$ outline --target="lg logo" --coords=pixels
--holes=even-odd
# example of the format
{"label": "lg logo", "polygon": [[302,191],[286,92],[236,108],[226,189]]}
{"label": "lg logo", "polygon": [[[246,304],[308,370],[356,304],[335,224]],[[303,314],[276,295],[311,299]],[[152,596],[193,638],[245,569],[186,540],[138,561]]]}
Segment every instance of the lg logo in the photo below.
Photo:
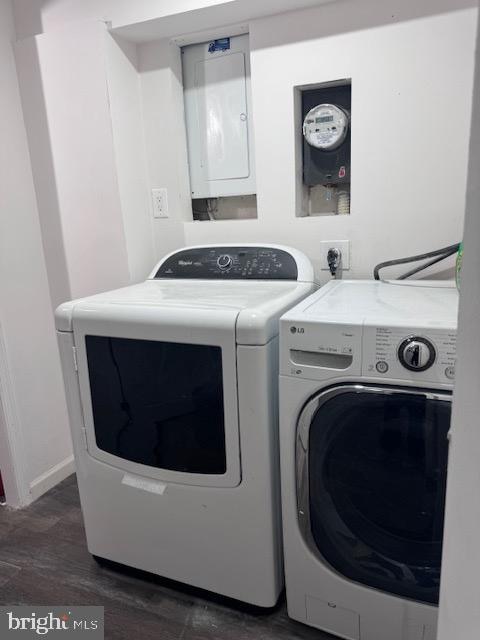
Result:
{"label": "lg logo", "polygon": [[301,327],[297,327],[293,326],[291,327],[290,328],[290,332],[293,334],[297,334],[295,333],[301,334],[305,333],[305,329]]}

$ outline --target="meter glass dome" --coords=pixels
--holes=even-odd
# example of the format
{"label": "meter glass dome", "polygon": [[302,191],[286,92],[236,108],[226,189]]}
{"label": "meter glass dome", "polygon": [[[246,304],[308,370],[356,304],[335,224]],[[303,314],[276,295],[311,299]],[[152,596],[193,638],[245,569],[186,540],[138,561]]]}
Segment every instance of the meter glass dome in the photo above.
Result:
{"label": "meter glass dome", "polygon": [[348,131],[349,118],[347,113],[341,108],[332,104],[322,104],[316,106],[308,112],[305,118],[303,126],[303,133],[308,143],[314,147],[323,150],[332,150],[340,146],[345,139]]}

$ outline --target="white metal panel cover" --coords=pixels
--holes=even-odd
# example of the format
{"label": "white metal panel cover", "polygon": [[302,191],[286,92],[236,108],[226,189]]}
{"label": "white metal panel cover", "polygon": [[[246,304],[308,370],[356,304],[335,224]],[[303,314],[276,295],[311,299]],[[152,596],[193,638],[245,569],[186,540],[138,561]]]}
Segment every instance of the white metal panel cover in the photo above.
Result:
{"label": "white metal panel cover", "polygon": [[245,58],[243,53],[239,52],[205,60],[195,63],[195,83],[197,90],[197,110],[202,143],[201,148],[201,162],[206,180],[220,180],[249,177],[249,169],[246,84],[245,79]]}
{"label": "white metal panel cover", "polygon": [[185,119],[187,138],[190,181],[192,198],[214,198],[255,194],[255,167],[250,78],[249,34],[244,34],[229,38],[226,50],[212,50],[212,41],[182,47],[182,68],[184,92]]}

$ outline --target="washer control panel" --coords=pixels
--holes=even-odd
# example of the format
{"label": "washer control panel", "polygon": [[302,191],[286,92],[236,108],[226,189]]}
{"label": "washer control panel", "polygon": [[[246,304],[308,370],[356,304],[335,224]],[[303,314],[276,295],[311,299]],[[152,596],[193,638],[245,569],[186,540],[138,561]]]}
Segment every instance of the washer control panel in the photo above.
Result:
{"label": "washer control panel", "polygon": [[362,326],[358,325],[320,323],[305,316],[297,320],[287,318],[280,321],[280,370],[282,374],[295,377],[320,380],[328,380],[337,377],[353,376],[360,377],[361,373],[362,331]]}
{"label": "washer control panel", "polygon": [[398,357],[401,364],[408,370],[421,372],[427,370],[434,364],[436,357],[436,351],[434,346],[430,340],[419,336],[412,336],[404,340],[398,348]]}
{"label": "washer control panel", "polygon": [[404,378],[426,382],[439,382],[448,384],[453,382],[455,375],[456,343],[456,329],[448,330],[430,328],[425,331],[413,328],[397,327],[390,327],[365,327],[364,332],[363,365],[363,375],[385,378]]}
{"label": "washer control panel", "polygon": [[228,280],[241,279],[270,280],[298,280],[298,270],[296,261],[293,256],[284,250],[270,247],[253,247],[241,246],[229,247],[209,247],[184,249],[177,252],[162,263],[154,278],[189,279],[224,279]]}

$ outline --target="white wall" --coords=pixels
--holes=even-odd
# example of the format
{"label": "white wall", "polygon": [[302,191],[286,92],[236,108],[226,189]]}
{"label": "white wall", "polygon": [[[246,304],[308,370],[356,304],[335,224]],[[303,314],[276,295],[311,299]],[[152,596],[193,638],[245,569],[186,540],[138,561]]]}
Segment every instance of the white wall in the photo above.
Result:
{"label": "white wall", "polygon": [[164,39],[138,47],[138,57],[141,80],[141,96],[143,108],[144,129],[147,164],[147,183],[149,189],[167,187],[170,219],[157,219],[153,221],[154,239],[156,256],[160,257],[167,252],[185,244],[183,222],[192,218],[187,158],[186,134],[184,126],[183,97],[180,51],[178,47]]}
{"label": "white wall", "polygon": [[[322,239],[350,239],[353,277],[370,277],[374,263],[393,257],[417,253],[456,242],[461,238],[465,193],[473,71],[476,8],[412,19],[411,8],[399,8],[400,2],[367,0],[331,4],[316,9],[255,21],[250,26],[252,57],[252,81],[257,168],[257,199],[260,216],[276,232],[278,226],[284,226],[283,238],[292,235],[313,259],[318,251],[317,242]],[[294,219],[296,208],[295,136],[299,134],[300,124],[294,120],[293,86],[340,79],[352,78],[352,149],[351,216],[327,217],[319,219]],[[440,3],[431,0],[421,3],[423,10],[439,11]],[[451,1],[449,6],[454,9],[459,3]],[[452,103],[456,113],[452,119]]]}
{"label": "white wall", "polygon": [[14,0],[15,22],[18,38],[22,39],[31,36],[65,27],[66,25],[87,20],[100,20],[123,24],[139,22],[157,17],[170,15],[196,9],[203,6],[210,6],[223,3],[225,0],[163,0],[159,2],[155,0],[102,0],[34,0]]}
{"label": "white wall", "polygon": [[[127,196],[119,191],[112,124],[122,127],[125,118],[117,114],[113,123],[110,110],[106,68],[106,28],[102,22],[82,22],[48,34],[44,34],[18,42],[15,48],[24,112],[28,135],[49,277],[54,307],[68,299],[87,295],[128,284],[130,277],[128,255],[122,212]],[[122,178],[132,159],[126,157],[122,167]],[[124,137],[120,130],[116,139],[119,145]],[[123,148],[129,151],[130,147],[127,143]],[[130,246],[137,245],[132,238]]]}
{"label": "white wall", "polygon": [[251,18],[301,7],[319,4],[328,0],[249,0],[134,0],[57,0],[15,0],[15,19],[18,37],[22,39],[37,34],[62,28],[71,23],[92,20],[108,21],[119,33],[141,41],[156,39],[247,20]]}
{"label": "white wall", "polygon": [[[320,240],[351,240],[351,270],[344,274],[349,277],[371,277],[373,266],[382,260],[422,252],[459,241],[462,236],[473,72],[476,8],[462,7],[458,0],[427,0],[420,4],[373,0],[348,1],[256,20],[250,22],[253,118],[257,172],[258,220],[183,223],[186,244],[231,241],[256,241],[289,243],[306,252],[315,264],[319,278],[327,278],[325,270],[320,274],[318,257]],[[294,119],[294,86],[352,77],[352,210],[350,216],[297,218],[297,180],[301,168],[295,164],[295,137],[299,135],[301,124]],[[165,186],[184,202],[170,211],[174,220],[186,220],[187,186],[172,175],[169,153],[176,154],[175,166],[179,166],[178,133],[171,137],[164,124],[181,118],[181,102],[177,94],[172,97],[165,80],[176,76],[170,67],[173,53],[165,51],[166,44],[148,44],[139,46],[139,59],[156,60],[157,72],[150,71],[147,82],[142,78],[148,166],[159,186]],[[154,228],[157,251],[172,246],[169,223],[160,220]],[[427,274],[438,273],[441,266]]]}
{"label": "white wall", "polygon": [[475,93],[472,120],[472,135],[470,145],[470,160],[465,219],[465,252],[461,280],[456,382],[452,418],[452,435],[450,446],[442,572],[438,639],[478,640],[480,627],[479,580],[480,570],[480,555],[478,545],[480,525],[480,501],[478,497],[480,485],[480,400],[479,396],[480,380],[480,342],[478,338],[480,310],[480,132],[480,33],[477,42]]}
{"label": "white wall", "polygon": [[151,270],[155,259],[151,205],[148,188],[145,144],[144,139],[142,106],[136,47],[132,43],[105,32],[106,72],[108,87],[108,103],[110,112],[119,196],[122,213],[130,281],[135,282],[142,281]]}
{"label": "white wall", "polygon": [[[253,118],[256,150],[258,220],[191,222],[183,112],[179,48],[165,39],[135,46],[108,37],[106,61],[102,66],[99,52],[101,23],[78,21],[88,13],[89,2],[81,7],[72,0],[44,4],[42,12],[56,12],[63,27],[19,43],[18,55],[32,156],[38,139],[38,108],[31,94],[42,95],[50,143],[65,254],[56,256],[66,262],[67,273],[76,268],[82,285],[70,290],[73,296],[89,292],[98,266],[89,247],[75,248],[87,225],[81,215],[88,215],[93,229],[107,213],[110,221],[101,233],[110,236],[109,251],[124,245],[115,259],[100,266],[127,263],[128,279],[138,280],[151,256],[149,228],[153,228],[153,259],[182,244],[231,241],[272,241],[293,244],[311,256],[320,279],[328,277],[317,259],[320,240],[351,240],[351,269],[344,276],[369,277],[376,262],[456,242],[461,237],[471,102],[476,9],[469,6],[475,0],[426,0],[419,5],[391,0],[350,0],[250,21]],[[301,127],[294,114],[294,86],[352,77],[352,212],[350,216],[297,218],[299,165],[295,163],[295,139]],[[151,220],[150,188],[168,188],[170,220]],[[33,159],[39,187],[53,181],[41,178],[49,162]],[[42,92],[35,85],[34,55],[39,58]],[[114,284],[114,273],[106,273],[97,290]],[[58,225],[52,224],[43,237],[58,239]],[[95,141],[96,157],[90,162],[85,149]],[[43,199],[39,198],[43,226],[53,219],[44,213]],[[84,185],[74,181],[79,176],[90,175],[93,183]],[[137,124],[140,109],[143,115],[144,140]],[[121,268],[116,270],[119,285],[125,278]],[[45,211],[50,211],[52,199],[47,193]],[[51,279],[63,270],[50,268]],[[120,230],[115,210],[123,214]],[[451,117],[451,104],[455,104],[455,118]],[[65,26],[66,16],[76,23]],[[105,95],[106,75],[110,95]]]}
{"label": "white wall", "polygon": [[[10,2],[2,0],[0,6],[0,271],[0,388],[3,411],[0,439],[0,466],[4,472],[11,471],[6,446],[12,445],[18,457],[16,469],[18,482],[7,484],[7,498],[11,498],[11,502],[28,501],[73,470],[70,436],[54,327],[50,295],[24,125],[12,46],[14,39],[13,19]],[[9,438],[5,437],[5,425],[9,430]],[[7,482],[12,476],[8,473]]]}

